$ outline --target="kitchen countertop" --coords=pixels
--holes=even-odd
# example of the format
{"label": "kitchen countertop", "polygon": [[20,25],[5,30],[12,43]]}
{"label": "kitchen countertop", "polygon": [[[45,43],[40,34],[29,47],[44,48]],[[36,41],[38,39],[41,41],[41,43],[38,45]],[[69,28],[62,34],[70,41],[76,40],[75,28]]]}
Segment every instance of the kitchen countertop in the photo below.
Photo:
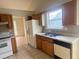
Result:
{"label": "kitchen countertop", "polygon": [[46,37],[57,40],[65,42],[72,44],[75,40],[79,39],[79,37],[66,36],[60,35],[62,36],[53,36],[51,37],[47,35],[44,34],[46,33],[38,33],[37,35],[43,36]]}

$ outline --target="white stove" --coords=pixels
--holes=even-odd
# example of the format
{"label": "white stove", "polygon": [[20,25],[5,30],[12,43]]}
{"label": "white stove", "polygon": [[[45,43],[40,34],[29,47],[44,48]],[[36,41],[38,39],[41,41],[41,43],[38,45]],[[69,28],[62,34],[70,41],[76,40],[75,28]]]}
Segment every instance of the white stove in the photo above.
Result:
{"label": "white stove", "polygon": [[4,33],[0,33],[0,59],[6,58],[7,57],[13,55],[12,47],[11,42],[11,37],[10,32],[2,32]]}

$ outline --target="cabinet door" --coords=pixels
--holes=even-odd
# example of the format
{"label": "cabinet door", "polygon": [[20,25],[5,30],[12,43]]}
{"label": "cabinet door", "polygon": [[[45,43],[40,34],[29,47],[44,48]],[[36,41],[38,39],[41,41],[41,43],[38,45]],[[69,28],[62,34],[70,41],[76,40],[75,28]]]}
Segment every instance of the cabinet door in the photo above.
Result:
{"label": "cabinet door", "polygon": [[8,15],[7,18],[8,16],[8,25],[9,29],[13,29],[13,26],[12,15]]}
{"label": "cabinet door", "polygon": [[0,22],[8,22],[8,27],[9,29],[13,29],[13,26],[12,15],[4,14],[0,14]]}
{"label": "cabinet door", "polygon": [[42,36],[36,36],[37,38],[37,48],[41,50],[51,56],[55,55],[54,54],[54,48],[52,39],[47,38]]}
{"label": "cabinet door", "polygon": [[12,47],[13,53],[16,53],[17,51],[16,41],[15,38],[13,38],[11,39]]}
{"label": "cabinet door", "polygon": [[1,14],[0,16],[0,23],[1,21]]}
{"label": "cabinet door", "polygon": [[47,53],[48,55],[53,56],[54,54],[54,48],[53,43],[49,43],[48,41],[47,45],[47,49],[46,47]]}
{"label": "cabinet door", "polygon": [[8,17],[7,16],[9,15],[1,14],[0,13],[0,18],[1,20],[0,21],[3,22],[7,22],[8,21]]}
{"label": "cabinet door", "polygon": [[42,40],[42,51],[46,53],[47,53],[47,41],[43,39]]}
{"label": "cabinet door", "polygon": [[40,36],[36,36],[36,38],[37,48],[41,50],[42,48],[42,40]]}

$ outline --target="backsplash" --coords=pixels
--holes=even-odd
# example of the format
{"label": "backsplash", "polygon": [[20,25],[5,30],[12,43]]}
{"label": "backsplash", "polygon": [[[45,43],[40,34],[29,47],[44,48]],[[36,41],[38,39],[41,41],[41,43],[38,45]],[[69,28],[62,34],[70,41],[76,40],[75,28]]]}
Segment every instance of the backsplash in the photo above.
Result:
{"label": "backsplash", "polygon": [[79,26],[69,25],[71,26],[65,26],[61,29],[45,29],[44,27],[44,32],[56,33],[65,35],[72,36],[79,36]]}

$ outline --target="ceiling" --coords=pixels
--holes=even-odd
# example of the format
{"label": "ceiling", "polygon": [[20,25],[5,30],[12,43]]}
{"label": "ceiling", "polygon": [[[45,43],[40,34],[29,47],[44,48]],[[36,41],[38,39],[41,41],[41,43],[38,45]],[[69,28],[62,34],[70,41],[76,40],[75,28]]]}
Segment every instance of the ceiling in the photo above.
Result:
{"label": "ceiling", "polygon": [[0,6],[1,10],[4,9],[8,9],[6,10],[11,9],[16,10],[27,11],[31,11],[34,12],[32,11],[37,12],[44,11],[58,5],[60,5],[67,2],[72,1],[70,0],[0,0]]}

